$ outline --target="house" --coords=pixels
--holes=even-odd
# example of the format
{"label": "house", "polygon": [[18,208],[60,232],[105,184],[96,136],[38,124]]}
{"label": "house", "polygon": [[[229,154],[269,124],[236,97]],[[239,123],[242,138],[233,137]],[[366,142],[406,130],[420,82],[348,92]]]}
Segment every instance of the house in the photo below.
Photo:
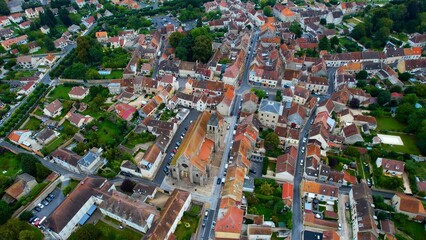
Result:
{"label": "house", "polygon": [[318,77],[310,75],[307,80],[306,84],[306,88],[313,93],[318,94],[326,94],[328,91],[328,82],[327,78],[322,77]]}
{"label": "house", "polygon": [[293,102],[297,103],[298,104],[304,105],[308,99],[310,95],[310,91],[305,88],[301,86],[296,86],[295,88],[294,86],[293,98]]}
{"label": "house", "polygon": [[383,219],[385,220],[380,220],[381,231],[386,234],[389,234],[394,236],[395,234],[396,233],[394,224],[392,220],[388,219]]}
{"label": "house", "polygon": [[204,111],[193,124],[188,130],[176,154],[173,158],[170,165],[170,176],[180,181],[188,181],[191,183],[203,186],[207,184],[207,180],[210,176],[210,167],[211,155],[214,149],[222,148],[223,140],[223,134],[225,130],[223,118],[219,113]]}
{"label": "house", "polygon": [[27,45],[29,49],[29,53],[34,53],[40,50],[42,48],[36,43],[38,42],[31,42],[27,44]]}
{"label": "house", "polygon": [[15,44],[19,45],[27,43],[28,37],[27,35],[23,35],[18,37],[5,40],[1,42],[2,47],[6,50],[8,51],[11,50],[11,46]]}
{"label": "house", "polygon": [[115,110],[119,117],[127,121],[130,121],[133,117],[134,113],[137,111],[134,107],[124,103],[120,103],[115,106]]}
{"label": "house", "polygon": [[305,121],[305,119],[307,115],[306,111],[304,107],[298,104],[293,104],[293,105],[288,111],[287,116],[288,124],[290,124],[292,128],[301,128]]}
{"label": "house", "polygon": [[160,216],[147,233],[145,237],[146,240],[171,239],[175,238],[173,234],[185,211],[189,208],[192,198],[191,193],[186,191],[175,188],[162,209],[161,208]]}
{"label": "house", "polygon": [[19,92],[18,90],[18,94],[23,95],[28,95],[35,89],[37,85],[35,81],[29,81]]}
{"label": "house", "polygon": [[55,137],[56,139],[56,135],[54,131],[48,128],[45,128],[36,135],[36,139],[40,144],[45,145],[52,141]]}
{"label": "house", "polygon": [[112,196],[102,202],[99,206],[99,208],[102,214],[115,220],[119,222],[124,225],[129,226],[138,231],[145,233],[152,227],[155,221],[159,219],[160,214],[157,208],[147,203],[146,202],[117,191],[113,191]]}
{"label": "house", "polygon": [[6,16],[0,16],[0,26],[3,27],[7,26],[11,24],[10,19]]}
{"label": "house", "polygon": [[10,15],[9,18],[11,21],[17,24],[21,23],[23,20],[22,14],[20,13],[14,13]]}
{"label": "house", "polygon": [[54,118],[60,115],[62,110],[62,103],[57,99],[55,100],[46,106],[43,110],[43,114],[51,118]]}
{"label": "house", "polygon": [[67,239],[75,229],[78,224],[83,226],[96,209],[98,205],[111,196],[111,192],[115,189],[115,185],[107,181],[107,179],[100,177],[85,177],[77,186],[45,220],[44,225],[48,228],[55,239]]}
{"label": "house", "polygon": [[74,24],[72,25],[69,27],[68,26],[68,31],[71,33],[76,33],[81,30],[80,26]]}
{"label": "house", "polygon": [[31,25],[32,21],[28,20],[29,21],[25,21],[21,23],[17,26],[20,26],[18,27],[24,30],[27,29],[29,29]]}
{"label": "house", "polygon": [[262,99],[260,103],[258,113],[258,117],[263,126],[274,128],[277,125],[279,116],[281,116],[283,112],[283,106],[281,102],[272,101],[267,99]]}
{"label": "house", "polygon": [[[378,234],[377,223],[375,219],[373,201],[372,194],[371,190],[366,183],[362,182],[352,186],[352,188],[349,193],[349,200],[351,215],[353,220],[352,223],[353,238],[357,240],[370,239],[378,239]],[[363,237],[365,236],[370,236],[367,238]]]}
{"label": "house", "polygon": [[83,21],[83,25],[87,26],[86,27],[86,28],[90,28],[94,23],[95,22],[95,18],[92,16],[90,16],[90,17]]}
{"label": "house", "polygon": [[78,166],[78,162],[81,157],[72,151],[65,148],[59,148],[53,152],[50,156],[52,158],[53,162],[59,165],[63,168],[69,171],[77,173],[81,173],[81,171],[79,167]]}
{"label": "house", "polygon": [[312,126],[309,133],[309,139],[315,140],[319,142],[321,144],[321,148],[325,150],[328,146],[329,137],[329,133],[325,126],[324,127],[321,123],[317,123]]}
{"label": "house", "polygon": [[303,182],[302,180],[302,191],[303,195],[310,199],[316,198],[318,200],[327,202],[327,204],[332,205],[336,204],[333,202],[338,199],[338,195],[339,189],[337,186],[325,184],[326,183],[320,183],[312,181],[308,181],[304,180]]}
{"label": "house", "polygon": [[195,77],[196,69],[196,63],[194,62],[181,61],[179,65],[179,76],[182,77]]}
{"label": "house", "polygon": [[292,207],[293,195],[293,185],[292,183],[284,182],[282,185],[282,198],[286,206],[291,208]]}
{"label": "house", "polygon": [[37,63],[37,59],[32,57],[33,56],[27,55],[25,56],[18,56],[17,61],[18,66],[25,69],[30,69],[35,68]]}
{"label": "house", "polygon": [[103,43],[107,42],[108,38],[108,33],[104,31],[99,31],[101,32],[96,32],[96,34],[95,35],[98,42]]}
{"label": "house", "polygon": [[227,85],[225,92],[224,92],[222,100],[216,105],[216,109],[221,115],[226,116],[230,116],[231,114],[231,110],[232,110],[231,106],[235,96],[234,91],[235,87],[231,85]]}
{"label": "house", "polygon": [[297,18],[297,17],[296,13],[289,9],[289,8],[282,5],[278,3],[276,3],[273,8],[273,15],[283,22],[292,22],[296,20]]}
{"label": "house", "polygon": [[[34,10],[36,17],[38,17],[45,12],[43,8],[44,7],[36,7]],[[53,10],[52,8],[52,12],[55,16],[55,14]]]}
{"label": "house", "polygon": [[87,96],[88,96],[90,90],[91,89],[80,86],[74,86],[70,91],[68,94],[69,98],[73,100],[82,100]]}
{"label": "house", "polygon": [[358,128],[355,124],[351,124],[347,126],[345,126],[342,130],[342,134],[345,139],[344,142],[346,144],[353,144],[357,142],[364,142],[364,140]]}
{"label": "house", "polygon": [[426,44],[426,33],[422,33],[424,34],[416,34],[409,39],[408,42],[409,43],[411,47],[424,47]]}
{"label": "house", "polygon": [[78,128],[80,128],[86,125],[92,121],[93,121],[94,118],[88,115],[86,115],[84,116],[78,113],[74,112],[68,112],[65,117],[65,118],[69,120],[70,124]]}
{"label": "house", "polygon": [[298,151],[296,146],[291,146],[285,149],[285,154],[278,156],[276,161],[275,178],[280,181],[293,182],[296,167],[297,159],[297,155]]}
{"label": "house", "polygon": [[377,168],[383,167],[383,172],[385,175],[401,177],[403,176],[405,163],[402,161],[395,160],[383,158],[377,158],[376,160],[376,164]]}
{"label": "house", "polygon": [[120,94],[121,90],[121,84],[119,83],[109,83],[108,85],[108,89],[110,94],[115,95]]}
{"label": "house", "polygon": [[40,27],[40,31],[44,34],[49,34],[50,32],[50,28],[46,25],[44,25]]}
{"label": "house", "polygon": [[2,199],[3,200],[8,203],[13,203],[11,202],[17,201],[31,192],[32,189],[38,184],[34,177],[26,173],[24,173],[17,176],[13,184],[5,190],[5,193]]}
{"label": "house", "polygon": [[140,169],[140,174],[145,178],[152,179],[155,175],[159,166],[161,165],[161,160],[163,156],[161,149],[159,148],[157,144],[152,144],[145,152],[141,160],[138,164],[138,165]]}
{"label": "house", "polygon": [[82,172],[88,174],[93,174],[97,172],[99,168],[106,164],[107,162],[108,161],[104,158],[102,156],[103,149],[101,148],[93,148],[85,154],[79,161],[78,159],[78,165]]}
{"label": "house", "polygon": [[64,37],[61,37],[55,40],[54,41],[55,48],[63,50],[61,49],[65,48],[68,44],[68,43]]}
{"label": "house", "polygon": [[[13,36],[14,32],[9,28],[2,28],[4,29],[0,29],[0,38],[5,39],[7,39]],[[1,20],[1,16],[0,18]]]}
{"label": "house", "polygon": [[[236,206],[231,206],[227,208],[220,208],[218,213],[216,226],[215,233],[215,239],[240,239],[244,214],[244,210],[241,209]],[[225,200],[222,198],[221,203]]]}
{"label": "house", "polygon": [[377,122],[375,117],[363,115],[355,115],[353,118],[354,123],[358,126],[363,126],[361,125],[367,124],[370,130],[372,130],[376,129],[377,125]]}
{"label": "house", "polygon": [[27,130],[14,130],[9,134],[8,138],[12,143],[20,145],[21,144],[27,145],[25,144],[26,140],[29,139],[32,134],[32,132]]}
{"label": "house", "polygon": [[57,56],[49,53],[50,54],[47,54],[44,58],[44,65],[51,67],[52,67],[55,62],[58,58]]}
{"label": "house", "polygon": [[75,1],[78,7],[81,8],[85,6],[86,4],[85,0],[77,0]]}
{"label": "house", "polygon": [[422,222],[425,220],[426,216],[426,212],[422,203],[420,200],[412,196],[408,196],[404,194],[400,193],[396,193],[393,197],[392,200],[392,205],[395,209],[397,212],[402,213],[406,215],[408,215],[409,219],[411,219],[415,221]]}
{"label": "house", "polygon": [[248,240],[270,240],[272,236],[272,227],[267,225],[263,225],[249,224],[247,230]]}
{"label": "house", "polygon": [[254,93],[250,92],[249,92],[245,94],[244,95],[242,101],[242,110],[243,112],[254,113],[256,112],[258,105],[258,98]]}

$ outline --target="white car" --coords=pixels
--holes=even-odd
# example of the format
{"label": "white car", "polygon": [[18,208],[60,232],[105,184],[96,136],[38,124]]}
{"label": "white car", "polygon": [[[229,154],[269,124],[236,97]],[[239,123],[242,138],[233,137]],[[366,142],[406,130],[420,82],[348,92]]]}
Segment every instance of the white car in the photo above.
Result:
{"label": "white car", "polygon": [[42,209],[44,208],[44,205],[42,203],[38,203],[37,206]]}

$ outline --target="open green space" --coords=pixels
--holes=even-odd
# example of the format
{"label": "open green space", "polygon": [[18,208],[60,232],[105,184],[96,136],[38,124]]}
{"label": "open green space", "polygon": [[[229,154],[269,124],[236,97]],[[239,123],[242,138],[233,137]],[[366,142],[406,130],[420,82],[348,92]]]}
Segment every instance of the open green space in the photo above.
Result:
{"label": "open green space", "polygon": [[103,147],[107,146],[114,147],[123,141],[125,136],[128,132],[127,122],[117,118],[117,117],[112,115],[108,117],[100,117],[97,121],[93,121],[85,128],[87,129],[84,133],[84,135],[88,139],[90,147],[91,146]]}
{"label": "open green space", "polygon": [[411,221],[408,220],[407,216],[399,213],[396,214],[395,213],[392,220],[394,221],[396,228],[397,228],[411,237],[412,239],[417,240],[423,240],[426,235],[426,231],[423,224]]}
{"label": "open green space", "polygon": [[107,75],[103,75],[101,78],[101,79],[105,78],[103,79],[121,79],[123,76],[123,70],[113,70],[112,69],[111,74]]}
{"label": "open green space", "polygon": [[32,113],[38,116],[43,116],[44,114],[42,109],[38,108]]}
{"label": "open green space", "polygon": [[4,78],[7,80],[14,79],[18,80],[22,78],[33,76],[35,72],[34,70],[29,71],[25,70],[23,71],[10,71],[8,72],[6,77]]}
{"label": "open green space", "polygon": [[163,121],[167,121],[173,117],[174,117],[178,114],[176,113],[175,113],[172,111],[168,109],[165,109],[161,116],[160,115],[160,120]]}
{"label": "open green space", "polygon": [[41,127],[41,121],[38,119],[34,117],[30,117],[26,124],[20,129],[29,130],[39,130]]}
{"label": "open green space", "polygon": [[4,176],[12,176],[10,177],[16,176],[19,171],[21,170],[20,164],[20,160],[17,155],[9,151],[5,150],[5,151],[0,153],[0,174]]}
{"label": "open green space", "polygon": [[191,239],[192,234],[195,233],[198,226],[200,216],[200,212],[201,208],[198,205],[194,205],[188,212],[185,212],[181,220],[176,229],[175,233],[176,239],[181,240],[187,240]]}
{"label": "open green space", "polygon": [[50,154],[51,153],[64,143],[66,139],[64,135],[62,134],[57,138],[56,138],[51,142],[43,147],[41,151],[44,155]]}
{"label": "open green space", "polygon": [[401,132],[403,131],[405,127],[402,123],[391,117],[376,117],[377,125],[377,130],[380,131],[394,131]]}
{"label": "open green space", "polygon": [[142,239],[142,234],[131,229],[131,228],[127,227],[121,230],[115,228],[102,221],[100,221],[94,226],[97,228],[101,231],[101,236],[99,239],[120,240],[126,239],[127,240],[137,240]]}
{"label": "open green space", "polygon": [[49,98],[54,99],[58,99],[69,100],[68,92],[72,89],[72,86],[68,86],[60,85],[56,87],[52,90],[48,96]]}
{"label": "open green space", "polygon": [[65,196],[72,192],[77,186],[79,183],[79,181],[72,179],[67,186],[65,186],[62,190],[62,191]]}
{"label": "open green space", "polygon": [[136,145],[154,141],[156,137],[152,134],[148,132],[143,132],[139,134],[133,132],[128,135],[123,144],[125,146],[131,149],[135,147]]}
{"label": "open green space", "polygon": [[404,144],[405,145],[394,145],[382,144],[382,148],[385,150],[398,152],[410,154],[419,155],[421,154],[416,144],[416,136],[412,135],[397,133],[398,134],[393,133],[390,135],[395,135],[400,136]]}

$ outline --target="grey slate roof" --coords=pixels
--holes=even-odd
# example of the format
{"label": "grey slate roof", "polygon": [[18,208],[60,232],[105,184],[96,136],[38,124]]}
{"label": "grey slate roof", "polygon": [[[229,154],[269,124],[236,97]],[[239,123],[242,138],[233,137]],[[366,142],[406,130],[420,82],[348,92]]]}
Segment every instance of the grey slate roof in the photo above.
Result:
{"label": "grey slate roof", "polygon": [[279,102],[273,101],[266,99],[262,99],[262,100],[259,107],[259,111],[262,112],[269,112],[274,114],[281,115],[283,111],[283,105]]}

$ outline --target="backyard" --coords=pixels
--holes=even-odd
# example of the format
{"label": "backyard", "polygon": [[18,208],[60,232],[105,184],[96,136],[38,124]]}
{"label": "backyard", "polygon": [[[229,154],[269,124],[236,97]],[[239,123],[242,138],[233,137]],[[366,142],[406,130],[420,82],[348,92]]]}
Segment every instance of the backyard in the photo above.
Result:
{"label": "backyard", "polygon": [[[107,146],[116,146],[121,142],[128,131],[127,123],[121,119],[117,119],[114,115],[110,117],[101,117],[98,121],[94,121],[86,128],[90,130],[85,132],[85,137],[89,140],[89,144],[100,147]],[[93,130],[93,126],[97,126],[97,129]]]}
{"label": "backyard", "polygon": [[41,121],[38,119],[34,117],[30,117],[26,124],[25,125],[21,127],[21,129],[28,130],[39,130],[40,128]]}
{"label": "backyard", "polygon": [[175,233],[176,239],[181,240],[187,240],[191,239],[192,234],[195,233],[198,226],[200,216],[201,206],[197,205],[193,205],[189,211],[185,212],[181,220],[176,229]]}
{"label": "backyard", "polygon": [[[113,240],[137,240],[142,239],[143,235],[142,234],[127,227],[121,230],[118,229],[112,226],[107,223],[102,221],[98,221],[94,226],[98,231],[99,229],[100,235],[95,239],[100,240],[105,240],[103,239]],[[78,239],[78,235],[74,232],[69,238],[71,240],[76,240]]]}
{"label": "backyard", "polygon": [[391,117],[376,117],[377,123],[377,130],[380,131],[390,131],[403,132],[403,131],[405,127],[404,125],[395,119]]}
{"label": "backyard", "polygon": [[171,118],[177,116],[175,115],[177,114],[172,111],[168,109],[165,109],[160,118],[161,121],[167,121]]}
{"label": "backyard", "polygon": [[4,176],[10,176],[12,177],[16,175],[21,169],[20,164],[20,160],[17,155],[9,151],[0,149],[2,151],[0,155],[0,167],[1,175]]}
{"label": "backyard", "polygon": [[395,135],[400,136],[404,144],[405,145],[394,145],[382,144],[382,148],[385,150],[411,154],[418,155],[420,155],[420,151],[417,146],[416,143],[416,136],[407,134],[399,133],[392,133],[392,135]]}
{"label": "backyard", "polygon": [[9,71],[5,79],[8,80],[14,79],[18,79],[18,80],[22,78],[29,77],[34,75],[35,71]]}
{"label": "backyard", "polygon": [[49,98],[54,99],[58,99],[69,100],[68,92],[72,89],[72,86],[68,86],[60,85],[56,87],[52,90],[48,96]]}
{"label": "backyard", "polygon": [[143,132],[139,134],[133,132],[129,134],[129,135],[125,140],[123,143],[123,145],[131,149],[135,147],[135,146],[139,144],[143,144],[149,142],[154,141],[156,137],[152,134],[148,132]]}
{"label": "backyard", "polygon": [[398,214],[394,214],[393,219],[396,228],[397,228],[411,237],[412,239],[417,240],[423,240],[426,235],[426,231],[423,224],[422,223],[418,223],[411,221],[408,220],[406,215],[397,213]]}

